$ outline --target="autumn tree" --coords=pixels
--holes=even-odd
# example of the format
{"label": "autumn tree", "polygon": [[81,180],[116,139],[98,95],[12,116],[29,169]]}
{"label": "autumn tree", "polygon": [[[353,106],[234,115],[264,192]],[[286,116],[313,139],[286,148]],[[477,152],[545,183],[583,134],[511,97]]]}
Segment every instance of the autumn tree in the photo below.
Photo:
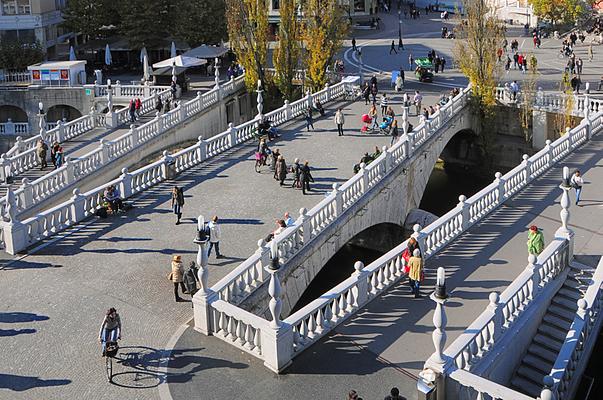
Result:
{"label": "autumn tree", "polygon": [[226,0],[226,10],[228,33],[231,47],[237,56],[238,61],[245,69],[245,82],[248,90],[254,90],[258,79],[265,83],[265,75],[264,71],[267,60],[268,38],[268,7],[265,0]]}
{"label": "autumn tree", "polygon": [[278,43],[274,53],[273,62],[276,72],[274,82],[280,91],[286,99],[292,100],[294,89],[293,80],[300,56],[300,30],[297,13],[297,0],[280,0],[280,22],[278,34]]}
{"label": "autumn tree", "polygon": [[305,57],[306,75],[308,83],[313,90],[318,90],[323,89],[327,81],[326,69],[332,62],[334,57],[341,48],[343,41],[349,30],[349,22],[337,0],[306,0],[303,6],[304,25],[303,30],[303,37],[306,48]]}
{"label": "autumn tree", "polygon": [[588,10],[589,6],[586,1],[582,0],[528,0],[536,15],[541,18],[549,21],[554,24],[559,23],[573,23],[578,19]]}
{"label": "autumn tree", "polygon": [[495,136],[493,126],[496,101],[495,96],[495,89],[500,78],[501,72],[500,66],[497,62],[496,50],[500,47],[504,37],[504,27],[487,0],[463,0],[463,5],[465,17],[456,30],[457,39],[453,51],[455,61],[464,75],[468,76],[472,90],[472,101],[480,126],[479,138],[484,160],[490,162],[489,168],[493,166],[494,154],[493,147]]}

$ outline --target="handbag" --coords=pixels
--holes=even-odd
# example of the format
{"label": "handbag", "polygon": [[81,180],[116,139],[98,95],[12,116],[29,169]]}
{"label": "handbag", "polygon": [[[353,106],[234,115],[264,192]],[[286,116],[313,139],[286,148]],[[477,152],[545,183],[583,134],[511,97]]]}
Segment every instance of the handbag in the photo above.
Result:
{"label": "handbag", "polygon": [[167,279],[170,281],[172,281],[173,276],[173,272],[171,272],[167,275]]}
{"label": "handbag", "polygon": [[406,274],[408,274],[410,267],[408,266],[408,262],[410,257],[410,253],[408,248],[407,248],[402,252],[401,257],[404,262],[403,268],[403,272]]}

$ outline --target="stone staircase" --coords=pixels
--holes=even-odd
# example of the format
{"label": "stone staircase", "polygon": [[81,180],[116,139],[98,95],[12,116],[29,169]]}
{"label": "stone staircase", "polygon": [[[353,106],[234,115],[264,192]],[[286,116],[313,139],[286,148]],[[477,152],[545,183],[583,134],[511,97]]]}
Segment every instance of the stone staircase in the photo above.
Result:
{"label": "stone staircase", "polygon": [[572,262],[566,281],[553,298],[546,313],[543,318],[537,332],[527,350],[511,381],[511,388],[535,398],[540,396],[543,385],[544,376],[549,375],[575,316],[577,309],[577,300],[583,297],[595,270],[595,269],[576,263]]}

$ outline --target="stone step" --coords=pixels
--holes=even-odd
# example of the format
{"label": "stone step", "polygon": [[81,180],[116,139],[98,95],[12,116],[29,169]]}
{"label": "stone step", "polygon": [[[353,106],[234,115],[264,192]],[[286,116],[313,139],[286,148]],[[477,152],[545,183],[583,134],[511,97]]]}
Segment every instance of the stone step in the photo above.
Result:
{"label": "stone step", "polygon": [[537,333],[534,338],[533,341],[544,347],[557,355],[562,346],[564,341],[558,340],[544,333]]}
{"label": "stone step", "polygon": [[560,329],[556,326],[543,320],[538,330],[538,332],[550,337],[562,343],[564,342],[567,334],[567,332]]}
{"label": "stone step", "polygon": [[[565,309],[567,311],[572,313],[573,315],[578,309],[578,305],[577,300],[571,299],[566,298],[568,297],[558,296],[554,296],[551,304],[554,304]],[[574,317],[571,317],[572,321],[574,320]]]}
{"label": "stone step", "polygon": [[582,280],[582,279],[578,280],[578,279],[571,277],[567,277],[569,278],[565,281],[563,286],[565,286],[571,289],[580,290],[586,290],[587,287],[588,289],[588,282],[591,278],[586,279]]}
{"label": "stone step", "polygon": [[544,316],[543,321],[555,326],[557,328],[562,332],[566,332],[568,331],[571,324],[571,321],[569,321],[563,318],[561,318],[551,313],[548,313]]}
{"label": "stone step", "polygon": [[544,375],[548,375],[551,371],[553,364],[542,358],[538,356],[528,353],[524,358],[521,365],[525,365],[531,368],[536,370]]}
{"label": "stone step", "polygon": [[[574,319],[576,314],[577,308],[576,306],[576,310],[569,309],[565,304],[561,304],[553,302],[549,307],[547,313],[551,313],[551,314],[561,318],[571,323]],[[567,300],[562,300],[565,301]]]}
{"label": "stone step", "polygon": [[563,287],[557,292],[557,296],[558,295],[568,298],[568,299],[576,301],[582,297],[582,294],[578,291],[567,287]]}
{"label": "stone step", "polygon": [[546,374],[539,371],[531,368],[525,365],[521,365],[517,371],[517,376],[523,377],[525,379],[532,382],[534,386],[530,389],[531,391],[536,390],[536,394],[533,396],[535,397],[540,394],[543,384],[543,379]]}
{"label": "stone step", "polygon": [[528,349],[528,354],[532,354],[541,358],[545,360],[551,364],[549,365],[553,365],[558,355],[557,353],[552,351],[548,348],[540,344],[533,340]]}
{"label": "stone step", "polygon": [[513,389],[519,392],[535,398],[539,397],[543,388],[530,380],[524,378],[516,375],[511,381],[511,385]]}

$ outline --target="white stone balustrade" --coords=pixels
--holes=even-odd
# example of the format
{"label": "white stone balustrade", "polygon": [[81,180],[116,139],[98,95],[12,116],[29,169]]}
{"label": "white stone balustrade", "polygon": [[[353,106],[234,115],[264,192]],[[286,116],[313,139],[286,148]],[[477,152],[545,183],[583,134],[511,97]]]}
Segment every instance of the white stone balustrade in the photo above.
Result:
{"label": "white stone balustrade", "polygon": [[472,399],[510,400],[534,400],[533,398],[524,394],[511,389],[497,383],[481,377],[463,369],[457,369],[450,373],[450,378],[460,386],[458,392],[463,394],[463,398]]}

